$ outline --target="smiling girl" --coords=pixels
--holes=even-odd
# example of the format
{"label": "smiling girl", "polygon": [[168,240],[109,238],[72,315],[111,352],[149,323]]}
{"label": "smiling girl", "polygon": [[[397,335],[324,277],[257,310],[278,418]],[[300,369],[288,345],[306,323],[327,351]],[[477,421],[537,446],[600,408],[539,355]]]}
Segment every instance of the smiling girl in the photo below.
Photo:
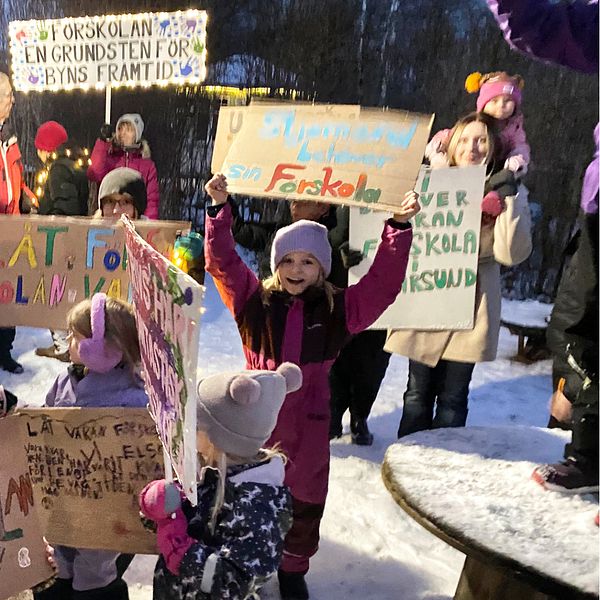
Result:
{"label": "smiling girl", "polygon": [[237,255],[231,230],[232,218],[225,177],[218,173],[207,183],[206,190],[214,203],[207,210],[205,248],[206,270],[213,276],[221,297],[236,319],[248,368],[274,370],[285,361],[296,363],[303,372],[303,384],[300,390],[286,397],[268,444],[278,444],[288,457],[285,482],[292,494],[294,518],[292,528],[286,536],[282,564],[278,574],[282,600],[302,600],[309,597],[304,577],[309,567],[309,558],[317,552],[320,521],[323,513],[327,491],[329,466],[329,370],[344,343],[353,335],[368,328],[395,299],[403,283],[413,231],[408,221],[420,210],[415,191],[407,193],[398,213],[385,224],[379,249],[370,270],[357,284],[345,289],[336,288],[325,280],[331,269],[331,251],[325,227],[312,221],[301,220],[278,230],[271,249],[272,277],[261,283]]}

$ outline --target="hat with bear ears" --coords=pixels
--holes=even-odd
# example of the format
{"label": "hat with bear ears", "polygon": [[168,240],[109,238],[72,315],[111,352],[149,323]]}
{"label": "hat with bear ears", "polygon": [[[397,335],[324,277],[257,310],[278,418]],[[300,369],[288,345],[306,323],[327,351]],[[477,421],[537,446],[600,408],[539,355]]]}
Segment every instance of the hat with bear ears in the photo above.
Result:
{"label": "hat with bear ears", "polygon": [[299,367],[292,363],[284,363],[274,371],[263,370],[219,373],[208,377],[200,381],[197,388],[197,430],[204,432],[215,447],[227,454],[239,457],[254,457],[269,438],[276,424],[278,414],[287,393],[300,389],[302,382],[302,373]]}
{"label": "hat with bear ears", "polygon": [[474,93],[479,92],[477,103],[477,111],[482,112],[488,102],[498,96],[506,94],[512,98],[517,108],[520,106],[522,98],[521,90],[524,88],[524,79],[519,75],[510,75],[505,72],[494,72],[481,75],[480,71],[469,74],[465,81],[465,89],[470,93]]}

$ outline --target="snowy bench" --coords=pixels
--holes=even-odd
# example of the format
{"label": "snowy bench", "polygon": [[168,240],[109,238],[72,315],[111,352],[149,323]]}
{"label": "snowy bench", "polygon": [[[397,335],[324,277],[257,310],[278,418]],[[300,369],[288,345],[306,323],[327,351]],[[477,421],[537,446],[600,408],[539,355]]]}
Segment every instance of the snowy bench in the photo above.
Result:
{"label": "snowy bench", "polygon": [[501,316],[501,325],[507,328],[511,334],[518,336],[518,347],[514,360],[528,364],[542,358],[547,358],[549,354],[545,351],[545,335],[553,305],[541,303],[537,301],[513,301],[502,299]]}
{"label": "snowy bench", "polygon": [[580,600],[598,598],[598,527],[593,523],[598,511],[597,495],[568,496],[546,491],[529,478],[535,465],[560,460],[568,433],[553,430],[516,426],[512,427],[473,427],[424,431],[406,437],[388,448],[382,467],[383,480],[394,499],[406,512],[425,528],[466,555],[466,561],[454,596],[455,600]]}

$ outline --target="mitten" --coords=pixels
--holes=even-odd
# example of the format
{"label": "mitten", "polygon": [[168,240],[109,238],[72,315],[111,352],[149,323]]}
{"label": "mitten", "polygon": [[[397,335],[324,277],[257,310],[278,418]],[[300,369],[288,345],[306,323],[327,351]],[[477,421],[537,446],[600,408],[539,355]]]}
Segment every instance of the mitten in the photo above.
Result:
{"label": "mitten", "polygon": [[181,493],[177,485],[164,479],[151,482],[140,492],[139,503],[142,514],[157,523],[157,544],[168,568],[171,573],[178,575],[181,560],[194,541],[187,533],[187,520],[181,508]]}
{"label": "mitten", "polygon": [[515,156],[510,156],[506,159],[504,167],[514,173],[520,177],[524,176],[527,171],[527,163],[524,159],[522,155],[513,155]]}
{"label": "mitten", "polygon": [[113,136],[115,131],[114,127],[110,124],[106,123],[101,126],[99,138],[105,141],[109,141],[111,140]]}
{"label": "mitten", "polygon": [[481,209],[483,214],[496,218],[505,209],[504,202],[501,197],[499,193],[495,191],[491,191],[486,194],[481,203]]}
{"label": "mitten", "polygon": [[343,242],[339,247],[340,254],[344,268],[349,269],[357,265],[362,261],[363,257],[363,253],[357,250],[350,249],[349,242]]}

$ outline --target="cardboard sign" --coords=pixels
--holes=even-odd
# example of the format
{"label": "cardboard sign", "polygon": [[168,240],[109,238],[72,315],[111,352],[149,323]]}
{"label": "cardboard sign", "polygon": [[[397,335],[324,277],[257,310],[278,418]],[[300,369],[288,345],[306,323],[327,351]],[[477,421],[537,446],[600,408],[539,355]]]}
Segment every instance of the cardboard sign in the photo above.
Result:
{"label": "cardboard sign", "polygon": [[149,481],[164,478],[161,446],[154,423],[145,408],[40,408],[22,409],[6,419],[23,432],[24,442],[9,449],[11,456],[23,456],[28,465],[28,476],[33,484],[35,499],[46,536],[50,543],[86,548],[103,549],[132,553],[156,553],[156,535],[144,528],[139,517],[138,494]]}
{"label": "cardboard sign", "polygon": [[196,476],[196,378],[200,321],[203,297],[205,288],[166,259],[137,234],[131,221],[124,218],[127,250],[129,258],[128,267],[132,283],[132,295],[136,316],[146,391],[149,398],[149,408],[165,450],[187,496],[194,505],[197,501]]}
{"label": "cardboard sign", "polygon": [[[0,326],[20,325],[66,329],[66,315],[73,305],[97,292],[104,292],[111,296],[128,300],[130,295],[123,226],[113,220],[70,217],[12,216],[1,215],[0,221]],[[137,230],[162,253],[169,256],[178,231],[189,231],[190,223],[141,220]]]}
{"label": "cardboard sign", "polygon": [[198,10],[188,10],[169,13],[147,13],[44,20],[13,21],[9,23],[10,46],[12,58],[13,85],[17,91],[33,91],[102,88],[107,85],[128,87],[175,84],[180,85],[201,83],[206,77],[206,34],[207,12]]}
{"label": "cardboard sign", "polygon": [[[485,166],[468,167],[438,169],[422,168],[415,188],[419,193],[422,210],[413,220],[413,240],[405,280],[401,292],[395,301],[374,324],[371,328],[420,329],[440,330],[473,328],[481,217],[481,202],[484,187]],[[349,272],[349,284],[355,283],[366,273],[372,263],[379,243],[384,221],[392,215],[364,211],[352,208],[350,216],[350,247],[361,250],[366,258]]]}
{"label": "cardboard sign", "polygon": [[302,105],[269,102],[252,104],[246,107],[221,107],[212,162],[212,172],[222,172],[228,177],[229,191],[253,196],[309,200],[366,207],[381,210],[394,210],[401,202],[405,192],[413,188],[421,164],[433,117],[404,111],[372,109],[339,105]]}
{"label": "cardboard sign", "polygon": [[0,599],[8,598],[12,595],[38,584],[53,576],[53,572],[47,560],[42,528],[38,517],[39,503],[33,492],[32,482],[23,450],[24,444],[20,428],[15,426],[14,417],[0,418],[0,437],[2,444],[4,458],[0,463]]}

